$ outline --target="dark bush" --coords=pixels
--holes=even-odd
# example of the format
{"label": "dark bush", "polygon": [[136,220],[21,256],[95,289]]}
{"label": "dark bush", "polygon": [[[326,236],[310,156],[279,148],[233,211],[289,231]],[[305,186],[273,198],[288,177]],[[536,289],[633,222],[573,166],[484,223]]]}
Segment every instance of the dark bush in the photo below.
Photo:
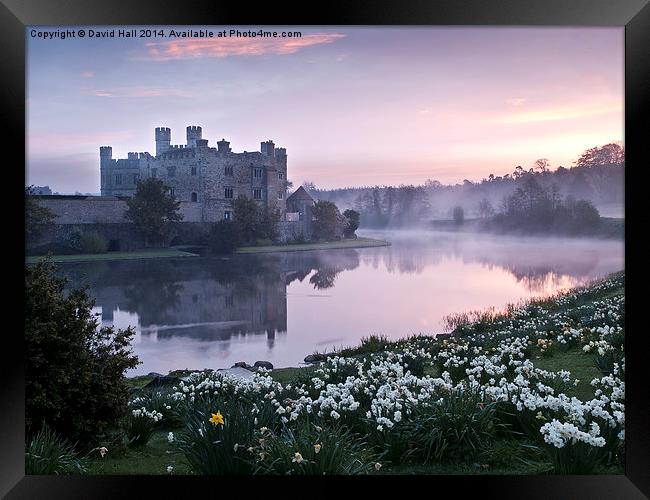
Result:
{"label": "dark bush", "polygon": [[133,368],[138,364],[137,357],[131,353],[129,346],[131,338],[135,333],[133,329],[116,330],[112,327],[99,327],[98,320],[91,311],[95,301],[89,297],[85,288],[64,292],[66,278],[56,277],[54,265],[47,261],[25,268],[25,295],[26,299],[25,324],[25,366],[26,428],[28,434],[38,431],[45,422],[56,432],[72,442],[78,441],[81,446],[96,444],[127,412],[129,390],[124,375],[126,370]]}
{"label": "dark bush", "polygon": [[79,249],[84,253],[102,253],[107,252],[108,248],[108,241],[100,234],[96,232],[82,233],[79,238]]}
{"label": "dark bush", "polygon": [[214,224],[213,224],[208,237],[208,247],[211,252],[217,254],[227,254],[231,253],[240,245],[241,239],[241,233],[239,227],[235,222],[228,220],[221,220]]}
{"label": "dark bush", "polygon": [[462,225],[464,222],[464,211],[462,207],[460,206],[456,206],[453,210],[453,219],[456,225]]}

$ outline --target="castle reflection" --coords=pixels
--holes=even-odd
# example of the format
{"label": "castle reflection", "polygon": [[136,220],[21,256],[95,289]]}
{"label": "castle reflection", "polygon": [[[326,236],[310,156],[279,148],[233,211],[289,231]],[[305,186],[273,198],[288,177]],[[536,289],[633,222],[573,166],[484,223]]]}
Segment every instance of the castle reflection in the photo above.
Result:
{"label": "castle reflection", "polygon": [[204,341],[226,340],[241,335],[266,336],[268,346],[273,347],[276,336],[287,333],[287,286],[294,281],[302,282],[307,276],[315,289],[320,290],[333,287],[338,273],[359,267],[358,251],[348,249],[334,252],[300,252],[259,257],[255,256],[234,256],[230,258],[210,258],[118,261],[68,264],[62,266],[63,273],[70,278],[68,289],[88,285],[90,294],[96,299],[96,307],[101,308],[101,321],[105,324],[112,324],[115,310],[137,314],[141,336],[162,339],[181,336]]}

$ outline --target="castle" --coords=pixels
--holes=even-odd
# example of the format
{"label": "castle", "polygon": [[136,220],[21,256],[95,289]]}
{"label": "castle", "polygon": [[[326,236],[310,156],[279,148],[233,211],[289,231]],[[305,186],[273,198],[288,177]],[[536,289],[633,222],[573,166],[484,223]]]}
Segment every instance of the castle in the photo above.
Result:
{"label": "castle", "polygon": [[208,147],[208,139],[203,139],[201,126],[187,126],[186,131],[186,145],[171,145],[171,128],[161,127],[155,128],[155,157],[147,152],[129,152],[127,159],[112,159],[112,146],[100,146],[101,197],[133,196],[139,181],[151,177],[161,179],[171,192],[186,208],[190,220],[197,222],[211,222],[232,218],[232,201],[241,195],[256,200],[263,206],[279,215],[282,220],[286,220],[287,156],[285,148],[276,148],[272,140],[261,142],[260,151],[233,153],[229,142],[224,139],[217,142],[217,147]]}
{"label": "castle", "polygon": [[156,154],[129,152],[127,159],[113,159],[111,146],[100,146],[101,196],[73,195],[34,195],[40,205],[50,210],[55,216],[55,225],[45,230],[40,238],[29,243],[32,248],[50,244],[67,244],[73,235],[93,232],[101,234],[109,243],[109,250],[131,250],[140,248],[146,243],[141,235],[125,217],[127,209],[127,199],[135,194],[138,182],[151,177],[161,179],[169,191],[180,201],[179,210],[183,217],[181,222],[174,223],[167,243],[171,245],[203,245],[205,235],[212,222],[233,219],[233,200],[242,195],[257,201],[260,206],[279,215],[279,241],[308,240],[312,238],[312,209],[315,200],[301,187],[287,198],[287,157],[285,148],[276,148],[272,140],[261,143],[260,151],[233,153],[226,139],[217,142],[217,147],[208,147],[208,139],[203,139],[201,126],[189,126],[186,130],[186,145],[171,145],[171,129],[163,127],[155,128]]}

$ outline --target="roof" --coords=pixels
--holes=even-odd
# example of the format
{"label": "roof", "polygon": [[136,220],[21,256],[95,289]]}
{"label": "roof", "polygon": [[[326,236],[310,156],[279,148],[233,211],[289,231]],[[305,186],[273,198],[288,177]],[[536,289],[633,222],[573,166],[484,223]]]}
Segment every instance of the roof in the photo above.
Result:
{"label": "roof", "polygon": [[305,190],[303,186],[300,186],[298,189],[287,198],[287,202],[292,201],[296,201],[301,200],[314,202],[314,200],[309,193]]}

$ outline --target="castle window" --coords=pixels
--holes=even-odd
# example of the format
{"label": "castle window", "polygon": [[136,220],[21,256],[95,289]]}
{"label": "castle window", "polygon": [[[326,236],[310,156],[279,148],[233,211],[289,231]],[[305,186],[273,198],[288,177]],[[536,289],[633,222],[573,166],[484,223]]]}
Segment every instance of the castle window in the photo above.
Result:
{"label": "castle window", "polygon": [[138,174],[134,174],[133,177],[133,184],[136,185],[137,185],[140,179],[140,175]]}
{"label": "castle window", "polygon": [[232,199],[233,197],[233,188],[231,187],[226,187],[224,193],[224,197],[227,199]]}
{"label": "castle window", "polygon": [[231,166],[225,166],[225,172],[224,172],[226,176],[232,176],[233,174],[233,167]]}
{"label": "castle window", "polygon": [[253,198],[256,200],[261,200],[262,198],[262,190],[258,188],[257,188],[253,190]]}
{"label": "castle window", "polygon": [[175,177],[176,169],[176,167],[174,166],[168,166],[167,169],[167,173],[168,177]]}
{"label": "castle window", "polygon": [[115,184],[121,185],[122,183],[122,175],[120,174],[116,174],[115,177]]}
{"label": "castle window", "polygon": [[262,169],[260,168],[254,168],[253,174],[254,176],[254,178],[262,178]]}
{"label": "castle window", "polygon": [[279,191],[278,194],[278,199],[281,200],[283,199],[284,195],[285,194],[281,191]]}
{"label": "castle window", "polygon": [[198,202],[198,196],[196,192],[192,192],[191,195],[191,202]]}
{"label": "castle window", "polygon": [[284,180],[284,172],[279,172],[278,175],[279,180]]}
{"label": "castle window", "polygon": [[197,167],[193,166],[192,168],[191,166],[191,174],[192,176],[196,176],[197,174]]}
{"label": "castle window", "polygon": [[231,294],[230,296],[226,295],[225,298],[225,307],[228,308],[233,307],[234,302],[234,298]]}
{"label": "castle window", "polygon": [[232,218],[232,212],[228,210],[224,212],[224,219],[227,220],[231,220]]}
{"label": "castle window", "polygon": [[169,188],[169,193],[171,196],[175,196],[175,192],[174,188]]}
{"label": "castle window", "polygon": [[152,178],[156,178],[157,176],[157,168],[152,168],[151,171],[151,176]]}

